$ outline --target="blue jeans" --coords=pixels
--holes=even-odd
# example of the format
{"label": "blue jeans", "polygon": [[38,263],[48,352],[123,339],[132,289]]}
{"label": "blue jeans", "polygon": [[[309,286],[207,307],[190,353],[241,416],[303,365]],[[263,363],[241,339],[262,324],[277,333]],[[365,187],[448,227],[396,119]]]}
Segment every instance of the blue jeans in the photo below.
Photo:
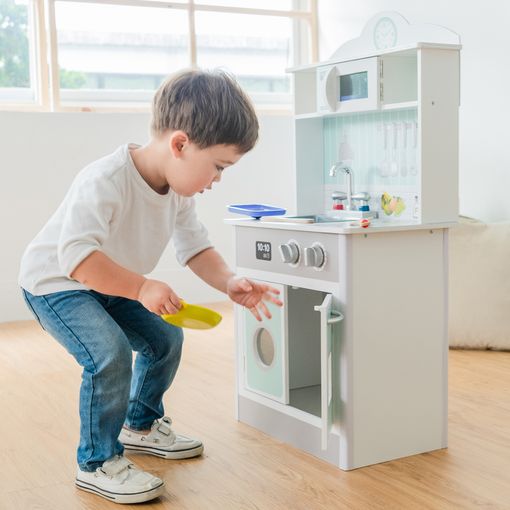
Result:
{"label": "blue jeans", "polygon": [[[124,423],[133,430],[149,429],[155,419],[161,418],[164,414],[162,398],[174,379],[181,357],[183,337],[182,329],[169,324],[134,300],[106,295],[93,291],[65,291],[39,296],[35,296],[23,289],[24,298],[31,311],[44,329],[52,335],[76,360],[83,368],[80,396],[80,441],[77,452],[78,466],[85,471],[93,471],[109,458],[123,453],[124,447],[117,439]],[[134,365],[132,351],[138,351]]]}

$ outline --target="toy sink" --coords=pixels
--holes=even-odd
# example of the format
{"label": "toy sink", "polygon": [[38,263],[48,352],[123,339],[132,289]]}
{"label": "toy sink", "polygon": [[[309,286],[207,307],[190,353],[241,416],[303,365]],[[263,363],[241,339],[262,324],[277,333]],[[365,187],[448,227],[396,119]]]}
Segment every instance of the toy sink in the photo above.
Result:
{"label": "toy sink", "polygon": [[354,218],[341,218],[322,214],[320,215],[313,215],[291,216],[283,216],[263,218],[263,221],[274,222],[303,223],[320,223],[343,222],[352,221]]}

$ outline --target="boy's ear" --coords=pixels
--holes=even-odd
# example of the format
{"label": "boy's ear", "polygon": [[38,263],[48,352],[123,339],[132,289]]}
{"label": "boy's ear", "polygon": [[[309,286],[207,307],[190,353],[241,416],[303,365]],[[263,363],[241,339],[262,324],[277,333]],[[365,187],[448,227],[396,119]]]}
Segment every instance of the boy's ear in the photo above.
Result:
{"label": "boy's ear", "polygon": [[170,150],[173,156],[178,159],[182,157],[182,153],[185,148],[189,143],[189,138],[185,132],[181,130],[177,130],[172,133],[169,140]]}

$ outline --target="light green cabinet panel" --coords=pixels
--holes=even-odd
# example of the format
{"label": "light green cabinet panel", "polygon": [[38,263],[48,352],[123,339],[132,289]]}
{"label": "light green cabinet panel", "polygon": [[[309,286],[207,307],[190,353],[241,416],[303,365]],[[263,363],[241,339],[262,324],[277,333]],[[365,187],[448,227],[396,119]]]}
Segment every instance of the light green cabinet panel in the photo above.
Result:
{"label": "light green cabinet panel", "polygon": [[270,285],[280,290],[280,298],[284,303],[281,308],[271,303],[265,303],[272,315],[271,320],[261,314],[263,319],[259,322],[248,309],[243,309],[244,341],[245,381],[247,389],[286,404],[288,403],[288,363],[286,317],[287,312],[285,290],[285,286],[270,283]]}

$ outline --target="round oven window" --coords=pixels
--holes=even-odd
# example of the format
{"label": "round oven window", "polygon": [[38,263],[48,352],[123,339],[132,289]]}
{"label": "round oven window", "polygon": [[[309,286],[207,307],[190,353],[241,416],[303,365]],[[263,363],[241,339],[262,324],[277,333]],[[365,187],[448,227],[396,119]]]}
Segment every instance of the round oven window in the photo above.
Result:
{"label": "round oven window", "polygon": [[271,334],[268,330],[264,328],[259,328],[255,334],[255,345],[256,353],[259,359],[262,364],[268,367],[273,363],[275,354],[274,341]]}

